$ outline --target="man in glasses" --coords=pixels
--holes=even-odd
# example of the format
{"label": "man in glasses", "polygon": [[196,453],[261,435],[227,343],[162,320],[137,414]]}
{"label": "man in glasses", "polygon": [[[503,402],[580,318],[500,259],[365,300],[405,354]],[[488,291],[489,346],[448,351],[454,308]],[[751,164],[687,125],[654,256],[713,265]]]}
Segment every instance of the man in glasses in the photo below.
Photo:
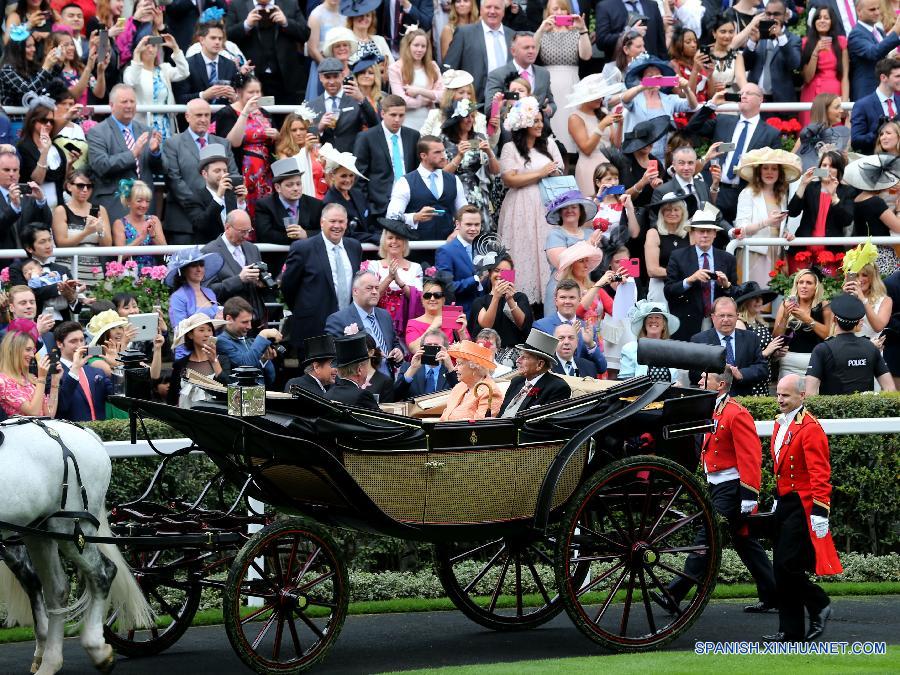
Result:
{"label": "man in glasses", "polygon": [[772,100],[782,102],[796,102],[796,91],[793,84],[793,73],[800,68],[801,52],[801,40],[797,35],[786,30],[786,11],[784,0],[770,0],[766,7],[764,19],[755,26],[751,26],[750,37],[743,55],[749,81],[757,82],[764,95],[771,96]]}

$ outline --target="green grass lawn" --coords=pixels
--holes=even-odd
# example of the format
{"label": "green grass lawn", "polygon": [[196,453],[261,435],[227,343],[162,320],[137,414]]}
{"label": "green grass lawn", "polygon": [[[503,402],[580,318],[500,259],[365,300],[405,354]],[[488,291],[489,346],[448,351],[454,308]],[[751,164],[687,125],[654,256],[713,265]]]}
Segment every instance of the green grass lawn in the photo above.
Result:
{"label": "green grass lawn", "polygon": [[737,675],[751,675],[785,673],[792,675],[800,673],[900,673],[900,646],[888,645],[886,654],[882,656],[768,655],[739,656],[735,655],[698,655],[691,652],[657,652],[531,661],[410,671],[403,671],[403,675],[421,675],[433,673],[444,675],[540,675],[550,673],[587,673],[606,672],[618,675],[632,673],[663,673],[667,675],[693,675],[703,673]]}

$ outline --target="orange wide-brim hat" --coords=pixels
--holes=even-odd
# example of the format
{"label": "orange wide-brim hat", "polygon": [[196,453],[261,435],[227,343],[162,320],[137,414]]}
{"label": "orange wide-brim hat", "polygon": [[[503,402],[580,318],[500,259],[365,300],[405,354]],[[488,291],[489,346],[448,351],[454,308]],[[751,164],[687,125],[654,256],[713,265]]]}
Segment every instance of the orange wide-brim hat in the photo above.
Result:
{"label": "orange wide-brim hat", "polygon": [[497,365],[494,361],[492,351],[488,348],[469,340],[463,340],[450,346],[447,353],[453,358],[457,360],[466,360],[485,368],[492,372],[496,369]]}

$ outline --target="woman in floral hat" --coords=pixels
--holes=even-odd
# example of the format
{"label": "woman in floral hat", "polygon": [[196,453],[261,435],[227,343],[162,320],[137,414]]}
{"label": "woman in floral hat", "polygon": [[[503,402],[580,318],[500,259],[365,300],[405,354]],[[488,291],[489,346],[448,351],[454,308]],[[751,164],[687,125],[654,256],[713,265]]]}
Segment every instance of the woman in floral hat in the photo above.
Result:
{"label": "woman in floral hat", "polygon": [[543,179],[562,174],[563,161],[555,143],[549,142],[537,100],[530,96],[522,98],[514,104],[504,120],[504,128],[511,133],[512,140],[503,147],[500,160],[502,181],[509,189],[500,209],[498,235],[517,264],[517,287],[533,302],[540,302],[551,273],[543,252],[549,228],[541,200],[539,184]]}

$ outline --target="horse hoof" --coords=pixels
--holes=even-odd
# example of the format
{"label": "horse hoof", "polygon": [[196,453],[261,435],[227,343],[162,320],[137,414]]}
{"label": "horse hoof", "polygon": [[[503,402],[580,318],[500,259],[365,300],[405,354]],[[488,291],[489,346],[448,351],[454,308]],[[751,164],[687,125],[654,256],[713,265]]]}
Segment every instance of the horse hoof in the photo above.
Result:
{"label": "horse hoof", "polygon": [[111,649],[110,654],[102,661],[95,666],[97,670],[105,675],[112,672],[115,666],[116,661],[115,654]]}
{"label": "horse hoof", "polygon": [[32,663],[30,671],[32,674],[36,673],[39,669],[42,661],[42,657],[35,657]]}

